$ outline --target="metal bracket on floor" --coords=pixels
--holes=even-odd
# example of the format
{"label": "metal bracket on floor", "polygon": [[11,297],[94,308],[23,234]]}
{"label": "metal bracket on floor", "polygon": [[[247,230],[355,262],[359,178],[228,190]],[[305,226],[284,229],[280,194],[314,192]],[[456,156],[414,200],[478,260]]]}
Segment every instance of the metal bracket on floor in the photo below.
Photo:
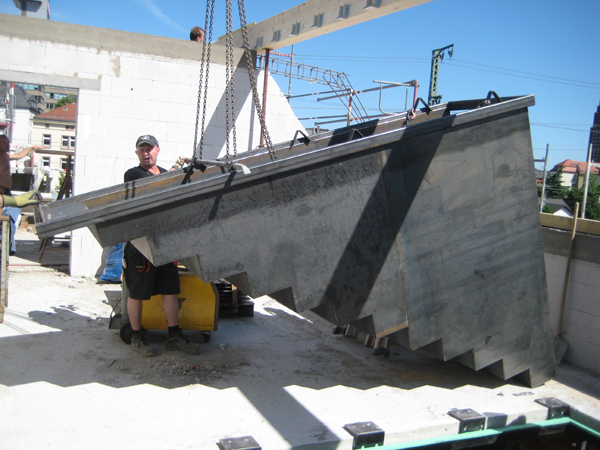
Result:
{"label": "metal bracket on floor", "polygon": [[245,436],[241,437],[221,439],[217,444],[220,450],[262,450],[262,448],[256,441],[252,436]]}
{"label": "metal bracket on floor", "polygon": [[471,409],[455,409],[448,412],[448,415],[456,419],[460,422],[459,433],[463,433],[475,431],[480,431],[485,429],[486,417],[483,415]]}
{"label": "metal bracket on floor", "polygon": [[535,399],[535,402],[540,404],[548,409],[547,421],[548,420],[559,418],[568,417],[570,413],[570,404],[565,403],[558,399],[553,397],[549,397],[547,398]]}
{"label": "metal bracket on floor", "polygon": [[374,447],[383,445],[384,441],[385,433],[382,429],[372,422],[358,422],[360,423],[347,424],[342,427],[353,437],[353,450],[369,447]]}

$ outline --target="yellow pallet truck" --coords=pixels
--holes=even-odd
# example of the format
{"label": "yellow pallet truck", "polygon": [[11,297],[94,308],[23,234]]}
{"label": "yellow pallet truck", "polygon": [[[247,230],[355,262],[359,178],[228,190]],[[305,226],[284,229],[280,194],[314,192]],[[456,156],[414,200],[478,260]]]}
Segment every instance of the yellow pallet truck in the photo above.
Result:
{"label": "yellow pallet truck", "polygon": [[[210,331],[217,331],[219,304],[219,292],[213,283],[206,283],[188,271],[183,266],[179,266],[180,288],[181,292],[178,296],[180,309],[179,318],[179,325],[184,330],[201,331],[205,343],[210,341]],[[131,328],[127,312],[126,302],[129,295],[125,280],[123,280],[121,291],[105,291],[108,301],[119,301],[122,306],[120,314],[111,314],[109,329],[119,329],[120,338],[127,344],[131,344]],[[162,307],[162,295],[157,295],[145,302],[142,314],[142,328],[150,330],[166,330],[168,327]]]}

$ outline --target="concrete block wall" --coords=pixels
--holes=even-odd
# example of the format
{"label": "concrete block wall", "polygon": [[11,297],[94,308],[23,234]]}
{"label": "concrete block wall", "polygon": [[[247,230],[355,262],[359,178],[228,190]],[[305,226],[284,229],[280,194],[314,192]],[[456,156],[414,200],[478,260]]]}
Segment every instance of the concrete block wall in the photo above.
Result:
{"label": "concrete block wall", "polygon": [[[122,183],[124,171],[138,164],[134,145],[140,134],[154,134],[160,143],[159,165],[169,168],[179,156],[192,156],[198,97],[198,87],[202,46],[196,42],[150,36],[0,14],[0,80],[79,88],[74,177],[74,193],[79,194]],[[225,154],[225,52],[222,46],[213,44],[208,86],[206,126],[203,153],[203,159],[214,159]],[[254,108],[245,60],[241,49],[234,52],[235,67],[236,137],[239,153],[256,147],[260,140],[260,124]],[[273,78],[268,81],[267,124],[273,143],[290,140],[297,129],[303,129]],[[84,229],[72,232],[70,271],[73,276],[97,276],[101,267],[102,251],[89,231]],[[262,76],[258,76],[258,85],[262,96]]]}
{"label": "concrete block wall", "polygon": [[[579,367],[588,369],[600,375],[600,236],[578,234],[575,238],[572,254],[571,266],[566,298],[562,337],[568,345],[564,359]],[[570,232],[544,228],[544,243],[551,322],[557,333],[567,267]]]}

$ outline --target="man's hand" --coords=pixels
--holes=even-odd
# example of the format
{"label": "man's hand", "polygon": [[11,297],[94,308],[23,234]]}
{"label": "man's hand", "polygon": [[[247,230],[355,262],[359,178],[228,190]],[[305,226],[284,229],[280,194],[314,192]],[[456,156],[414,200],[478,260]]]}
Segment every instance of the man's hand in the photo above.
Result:
{"label": "man's hand", "polygon": [[36,205],[40,203],[42,198],[41,194],[37,190],[33,190],[26,193],[15,196],[2,195],[3,203],[3,207],[17,207],[22,208],[31,205]]}
{"label": "man's hand", "polygon": [[183,165],[186,161],[185,162],[185,157],[181,157],[181,155],[176,162],[172,167],[172,170],[177,170],[181,169]]}

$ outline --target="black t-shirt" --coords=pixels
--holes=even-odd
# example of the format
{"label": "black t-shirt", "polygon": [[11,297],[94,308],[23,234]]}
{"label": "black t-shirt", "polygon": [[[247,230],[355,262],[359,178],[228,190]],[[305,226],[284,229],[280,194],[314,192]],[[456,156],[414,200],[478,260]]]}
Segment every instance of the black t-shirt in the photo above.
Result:
{"label": "black t-shirt", "polygon": [[[127,182],[147,177],[152,176],[153,174],[139,165],[126,171],[124,175],[124,181]],[[161,173],[167,172],[167,170],[159,166],[158,167]]]}

